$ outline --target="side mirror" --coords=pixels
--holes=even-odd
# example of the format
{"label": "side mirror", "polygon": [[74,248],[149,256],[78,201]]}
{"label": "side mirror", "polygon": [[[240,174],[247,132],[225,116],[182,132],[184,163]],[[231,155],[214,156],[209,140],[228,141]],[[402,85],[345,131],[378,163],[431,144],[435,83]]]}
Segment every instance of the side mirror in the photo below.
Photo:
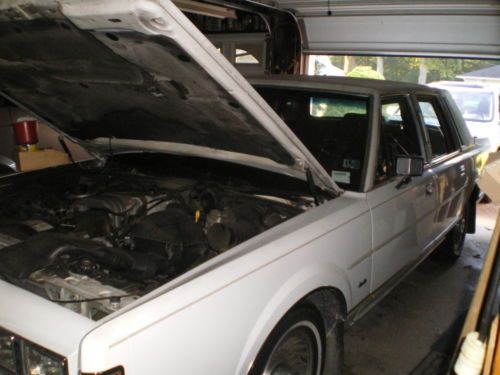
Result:
{"label": "side mirror", "polygon": [[423,157],[417,156],[396,156],[396,171],[397,175],[406,176],[422,176],[424,171],[424,161]]}

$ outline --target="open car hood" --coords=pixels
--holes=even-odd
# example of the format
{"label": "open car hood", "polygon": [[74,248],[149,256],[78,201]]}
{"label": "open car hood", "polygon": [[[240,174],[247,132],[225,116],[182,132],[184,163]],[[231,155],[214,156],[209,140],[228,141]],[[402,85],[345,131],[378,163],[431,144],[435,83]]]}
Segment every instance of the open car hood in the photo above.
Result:
{"label": "open car hood", "polygon": [[102,1],[58,0],[30,1],[31,7],[21,6],[27,2],[20,0],[0,7],[0,90],[7,96],[31,111],[74,140],[99,153],[127,151],[155,151],[220,159],[257,167],[305,179],[307,168],[311,171],[316,184],[323,189],[335,192],[341,191],[307,149],[238,72],[169,0],[112,0]]}

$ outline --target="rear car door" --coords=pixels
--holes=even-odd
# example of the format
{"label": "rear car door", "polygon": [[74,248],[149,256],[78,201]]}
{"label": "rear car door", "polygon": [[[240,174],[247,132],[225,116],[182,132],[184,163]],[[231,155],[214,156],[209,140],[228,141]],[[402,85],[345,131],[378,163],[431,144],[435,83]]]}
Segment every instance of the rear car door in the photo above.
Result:
{"label": "rear car door", "polygon": [[408,96],[401,96],[382,98],[380,108],[379,145],[374,188],[366,194],[372,214],[373,226],[373,250],[372,261],[373,267],[372,292],[398,272],[411,264],[419,255],[422,249],[431,241],[433,232],[433,214],[436,206],[435,183],[435,178],[431,169],[427,167],[422,176],[412,177],[406,184],[400,184],[402,177],[395,174],[395,159],[399,155],[424,156],[424,146],[421,131],[417,125],[415,110],[412,106]]}
{"label": "rear car door", "polygon": [[417,95],[416,100],[426,142],[426,148],[430,165],[437,177],[436,195],[437,199],[436,211],[434,217],[434,237],[437,238],[449,229],[456,222],[463,211],[466,200],[465,194],[472,168],[471,160],[465,157],[461,151],[461,141],[459,135],[454,126],[451,116],[439,95],[426,93],[425,95]]}

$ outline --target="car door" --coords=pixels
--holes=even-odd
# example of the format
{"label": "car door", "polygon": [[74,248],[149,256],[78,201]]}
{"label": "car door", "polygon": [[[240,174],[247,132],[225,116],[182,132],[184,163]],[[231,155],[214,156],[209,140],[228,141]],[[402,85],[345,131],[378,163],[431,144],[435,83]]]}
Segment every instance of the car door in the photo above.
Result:
{"label": "car door", "polygon": [[434,238],[438,238],[454,224],[462,213],[466,200],[465,194],[472,166],[471,161],[462,154],[459,136],[449,115],[438,94],[426,94],[416,95],[420,121],[421,121],[426,142],[428,157],[432,169],[437,177],[436,195],[437,199],[436,211],[434,217],[433,233]]}
{"label": "car door", "polygon": [[395,160],[397,155],[424,156],[424,146],[421,131],[417,125],[416,114],[408,95],[382,98],[380,109],[379,142],[378,155],[375,175],[374,188],[366,194],[373,219],[372,292],[415,260],[419,255],[422,249],[431,241],[433,230],[433,214],[436,206],[435,177],[432,169],[427,166],[422,176],[413,177],[403,184],[402,177],[395,174]]}

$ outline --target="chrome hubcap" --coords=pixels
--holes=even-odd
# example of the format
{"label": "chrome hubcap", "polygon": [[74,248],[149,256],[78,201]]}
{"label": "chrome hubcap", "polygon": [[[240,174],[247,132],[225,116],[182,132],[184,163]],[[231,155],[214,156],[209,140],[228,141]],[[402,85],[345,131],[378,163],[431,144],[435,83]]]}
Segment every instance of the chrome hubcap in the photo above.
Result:
{"label": "chrome hubcap", "polygon": [[321,355],[321,343],[319,333],[314,325],[309,322],[300,322],[289,329],[281,338],[273,350],[264,368],[263,375],[314,375],[318,372]]}

